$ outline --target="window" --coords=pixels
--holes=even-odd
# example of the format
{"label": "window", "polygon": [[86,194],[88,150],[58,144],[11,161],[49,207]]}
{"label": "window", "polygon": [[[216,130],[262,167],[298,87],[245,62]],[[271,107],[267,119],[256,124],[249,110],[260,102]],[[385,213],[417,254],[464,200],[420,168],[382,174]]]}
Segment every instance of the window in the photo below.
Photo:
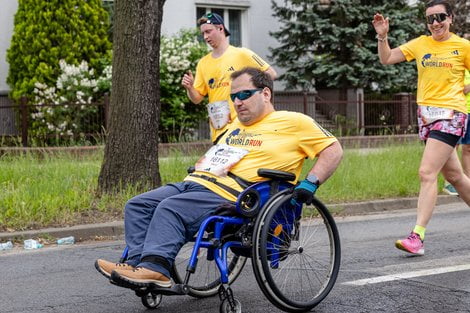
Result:
{"label": "window", "polygon": [[197,7],[196,14],[196,20],[205,14],[211,12],[216,13],[223,17],[225,26],[227,27],[231,34],[229,37],[229,41],[231,45],[239,47],[242,46],[242,35],[241,33],[242,11],[237,9],[209,8],[211,7]]}

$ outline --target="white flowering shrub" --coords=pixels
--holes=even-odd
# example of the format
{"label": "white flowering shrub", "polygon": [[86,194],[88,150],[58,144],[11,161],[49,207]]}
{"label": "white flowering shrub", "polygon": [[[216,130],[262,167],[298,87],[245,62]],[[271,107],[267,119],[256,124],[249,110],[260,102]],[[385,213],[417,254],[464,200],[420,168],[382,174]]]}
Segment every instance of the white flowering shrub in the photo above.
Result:
{"label": "white flowering shrub", "polygon": [[207,45],[203,42],[198,41],[199,32],[197,29],[189,30],[186,29],[179,32],[176,36],[161,36],[160,62],[160,75],[161,107],[160,136],[162,141],[166,142],[188,140],[192,140],[191,135],[201,119],[206,116],[206,109],[205,105],[195,105],[190,102],[186,94],[185,90],[181,85],[181,80],[184,73],[190,70],[195,74],[196,65],[200,58],[201,58],[209,52]]}
{"label": "white flowering shrub", "polygon": [[[60,138],[69,137],[78,138],[82,137],[87,133],[100,133],[102,129],[102,112],[98,112],[98,106],[89,104],[101,101],[104,93],[111,91],[112,75],[112,66],[104,63],[101,75],[97,75],[95,70],[84,61],[77,65],[71,65],[62,60],[59,63],[61,72],[54,87],[39,82],[35,83],[33,104],[41,104],[31,116],[32,120],[32,137],[49,137]],[[198,60],[210,51],[205,43],[198,41],[198,29],[192,30],[183,30],[173,37],[161,36],[160,61],[161,120],[160,125],[161,140],[165,142],[191,140],[191,136],[201,119],[206,116],[206,109],[204,105],[195,105],[190,103],[185,90],[181,85],[181,78],[186,71],[191,70],[194,74]]]}
{"label": "white flowering shrub", "polygon": [[105,66],[102,74],[98,76],[93,68],[90,68],[87,62],[83,61],[78,65],[67,64],[64,60],[59,60],[60,72],[55,86],[50,86],[36,81],[33,92],[34,96],[32,103],[37,105],[34,111],[31,115],[32,124],[31,131],[33,137],[46,138],[50,139],[45,142],[51,142],[50,138],[82,138],[87,134],[94,133],[100,133],[102,126],[102,110],[95,103],[101,101],[104,94],[110,90],[111,84],[111,65]]}

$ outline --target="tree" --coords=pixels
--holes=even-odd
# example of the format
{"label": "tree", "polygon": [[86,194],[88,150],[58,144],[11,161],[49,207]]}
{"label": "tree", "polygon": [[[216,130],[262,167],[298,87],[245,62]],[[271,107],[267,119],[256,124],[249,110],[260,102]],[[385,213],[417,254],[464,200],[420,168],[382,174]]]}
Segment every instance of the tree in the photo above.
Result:
{"label": "tree", "polygon": [[280,30],[271,33],[280,43],[279,47],[271,49],[272,57],[278,65],[288,69],[280,78],[286,81],[288,88],[338,88],[361,87],[367,90],[394,91],[403,91],[415,88],[410,82],[416,81],[416,72],[414,64],[401,63],[395,66],[384,66],[380,64],[377,54],[377,42],[374,29],[371,23],[374,13],[379,12],[390,18],[389,44],[395,47],[423,33],[422,23],[418,19],[419,11],[417,7],[409,7],[406,0],[389,1],[343,0],[320,1],[304,0],[285,0],[283,6],[272,1],[273,9],[281,24]]}
{"label": "tree", "polygon": [[454,14],[455,14],[453,26],[453,31],[459,35],[464,37],[470,40],[470,1],[462,0],[458,1],[454,1]]}
{"label": "tree", "polygon": [[11,98],[17,100],[23,95],[33,97],[33,91],[35,83],[54,85],[60,73],[59,60],[64,60],[69,64],[78,65],[85,60],[93,69],[102,71],[101,60],[107,57],[112,45],[107,38],[108,22],[108,15],[101,5],[101,0],[71,0],[67,1],[59,0],[42,1],[30,0],[19,0],[17,12],[14,21],[14,31],[10,47],[7,52],[7,59],[9,63],[9,70],[7,81],[11,88]]}
{"label": "tree", "polygon": [[164,0],[138,0],[134,1],[116,1],[113,45],[114,43],[111,105],[110,111],[109,130],[106,142],[103,162],[98,182],[98,191],[103,192],[109,192],[116,191],[128,185],[140,185],[144,187],[154,187],[160,185],[161,181],[158,163],[158,129],[160,114],[159,69],[160,39]]}

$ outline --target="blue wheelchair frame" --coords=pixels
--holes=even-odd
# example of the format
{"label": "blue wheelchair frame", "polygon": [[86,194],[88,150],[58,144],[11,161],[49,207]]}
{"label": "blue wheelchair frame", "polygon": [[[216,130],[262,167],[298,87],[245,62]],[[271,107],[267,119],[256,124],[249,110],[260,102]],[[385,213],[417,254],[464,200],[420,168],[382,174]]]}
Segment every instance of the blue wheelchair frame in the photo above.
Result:
{"label": "blue wheelchair frame", "polygon": [[[194,246],[188,263],[186,276],[183,282],[183,287],[189,283],[190,274],[195,272],[198,260],[198,252],[200,248],[204,248],[208,249],[207,258],[210,261],[214,260],[220,272],[220,280],[222,284],[229,284],[229,269],[227,263],[228,248],[240,248],[251,249],[251,247],[246,247],[239,241],[230,241],[226,242],[220,247],[224,229],[228,226],[238,225],[240,226],[249,223],[260,209],[266,204],[273,195],[281,191],[293,188],[292,184],[282,181],[274,180],[270,180],[253,184],[242,192],[238,197],[236,204],[236,211],[232,213],[236,216],[228,216],[214,215],[206,218],[200,226],[199,231],[194,240]],[[283,239],[281,238],[273,238],[269,248],[272,252],[271,263],[273,267],[277,267],[281,258],[281,253],[280,249],[276,248]],[[290,216],[281,227],[289,234],[292,229],[294,220],[300,216],[301,212],[301,205],[297,205],[296,216]],[[256,203],[255,213],[253,207],[249,207],[249,217],[247,217],[247,208],[244,208],[241,203],[247,194],[254,195],[259,199],[255,199]],[[211,225],[213,223],[213,237],[209,240],[204,240],[204,235]],[[127,258],[128,254],[128,247],[126,246],[120,258],[120,262],[124,262]],[[182,288],[184,291],[188,288]],[[168,291],[164,294],[170,294]],[[179,292],[174,293],[179,295]]]}

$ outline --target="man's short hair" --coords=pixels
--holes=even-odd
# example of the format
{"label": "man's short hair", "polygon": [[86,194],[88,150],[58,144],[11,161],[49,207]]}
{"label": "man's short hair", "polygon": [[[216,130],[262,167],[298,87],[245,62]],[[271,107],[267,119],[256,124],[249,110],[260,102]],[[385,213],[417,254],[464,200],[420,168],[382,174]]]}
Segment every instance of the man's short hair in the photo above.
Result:
{"label": "man's short hair", "polygon": [[223,26],[225,35],[230,37],[230,32],[224,24],[224,20],[223,19],[219,14],[215,13],[207,13],[197,20],[197,25],[200,26],[204,24],[221,25]]}
{"label": "man's short hair", "polygon": [[231,75],[231,79],[233,80],[239,77],[244,74],[248,74],[251,78],[250,80],[256,88],[268,88],[271,92],[271,100],[273,96],[273,81],[268,73],[259,69],[251,67],[245,67],[241,69],[241,70],[233,72]]}

